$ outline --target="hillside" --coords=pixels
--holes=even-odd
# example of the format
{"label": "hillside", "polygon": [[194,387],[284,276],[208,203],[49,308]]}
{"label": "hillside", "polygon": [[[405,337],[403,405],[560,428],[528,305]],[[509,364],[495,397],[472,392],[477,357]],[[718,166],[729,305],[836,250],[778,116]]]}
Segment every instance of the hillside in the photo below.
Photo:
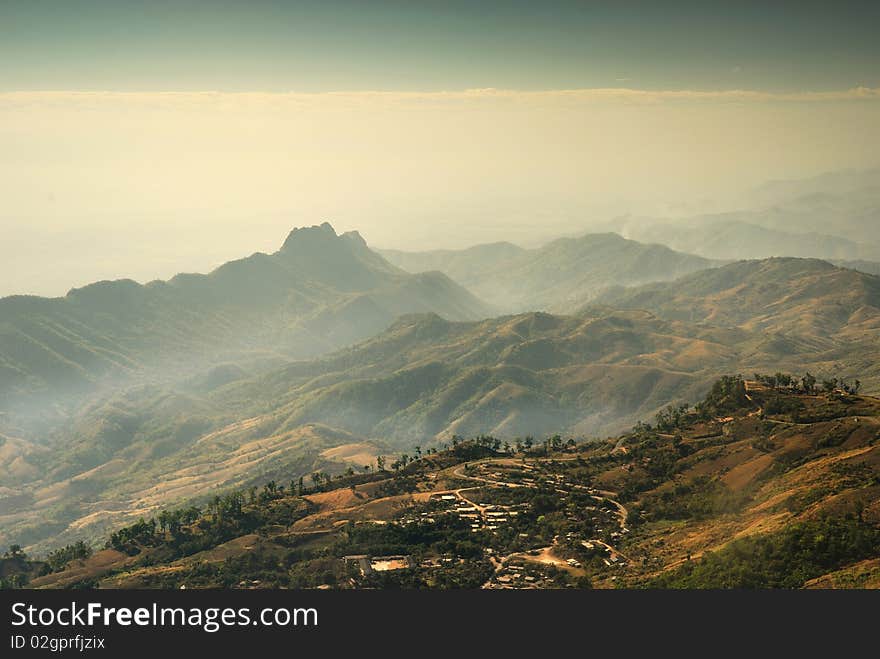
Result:
{"label": "hillside", "polygon": [[429,268],[442,271],[480,297],[509,312],[538,311],[568,313],[612,285],[634,285],[647,282],[673,279],[684,274],[707,268],[714,264],[707,259],[674,251],[660,244],[643,244],[610,234],[590,234],[577,238],[560,238],[540,248],[525,250],[506,243],[477,246],[466,250],[413,253],[384,251],[384,255],[393,263],[414,272]]}
{"label": "hillside", "polygon": [[319,422],[367,437],[379,437],[403,445],[458,435],[492,434],[507,437],[565,432],[587,435],[615,432],[653,414],[666,403],[697,398],[719,373],[809,369],[821,377],[860,378],[866,391],[878,391],[880,376],[876,359],[880,321],[880,279],[818,261],[775,259],[759,262],[745,262],[699,272],[671,283],[617,290],[599,298],[609,306],[592,305],[582,314],[567,316],[531,313],[471,323],[451,323],[432,316],[405,318],[380,335],[324,359],[294,365],[219,393],[229,410],[239,402],[268,396],[283,428],[305,422]]}
{"label": "hillside", "polygon": [[614,289],[600,296],[596,302],[626,309],[647,309],[664,318],[709,323],[718,326],[734,326],[765,333],[790,334],[804,338],[825,340],[845,338],[876,341],[880,320],[880,277],[834,266],[824,261],[809,259],[776,258],[760,261],[743,261],[681,278],[671,283],[656,283],[630,289]]}
{"label": "hillside", "polygon": [[245,484],[282,469],[300,475],[323,463],[320,455],[326,448],[369,441],[396,450],[437,445],[455,435],[494,433],[506,438],[569,431],[587,436],[621,429],[669,403],[698,395],[735,353],[724,345],[746,340],[743,333],[690,328],[639,312],[576,317],[529,314],[477,322],[450,322],[435,315],[407,316],[374,338],[321,359],[299,362],[258,377],[243,377],[235,370],[174,387],[136,386],[77,412],[53,438],[51,451],[13,436],[0,448],[1,464],[11,475],[0,495],[0,543],[18,541],[25,545],[92,538],[107,527],[159,505],[198,496],[235,483]]}
{"label": "hillside", "polygon": [[735,588],[877,587],[880,583],[880,400],[836,390],[821,395],[800,385],[780,387],[725,376],[697,407],[660,414],[654,426],[641,424],[634,431],[603,442],[579,446],[556,437],[537,443],[504,444],[490,437],[456,442],[445,450],[430,451],[334,479],[319,477],[285,487],[273,482],[261,489],[218,497],[201,508],[170,511],[115,532],[96,553],[73,546],[48,558],[47,565],[9,558],[7,586],[30,578],[30,587],[173,588],[381,587],[404,588]]}
{"label": "hillside", "polygon": [[71,394],[81,394],[141,377],[169,381],[220,363],[235,362],[245,365],[278,363],[330,351],[381,331],[402,313],[433,312],[454,320],[474,319],[492,315],[488,306],[440,273],[406,274],[370,250],[356,231],[338,236],[328,223],[291,232],[279,251],[270,255],[260,253],[223,265],[209,274],[181,274],[168,281],[157,281],[142,285],[130,280],[100,282],[71,291],[63,298],[52,299],[18,296],[0,299],[0,411],[6,411],[8,425],[27,422],[29,416],[45,419],[48,410]]}
{"label": "hillside", "polygon": [[748,340],[746,335],[708,329],[694,330],[684,324],[664,322],[644,312],[609,313],[571,317],[532,313],[472,323],[452,323],[431,315],[403,318],[387,331],[352,348],[320,360],[294,365],[258,379],[225,389],[216,395],[231,409],[239,401],[251,401],[261,397],[273,401],[273,415],[284,428],[315,421],[368,437],[381,437],[400,446],[441,440],[454,434],[471,435],[487,433],[505,437],[569,431],[590,435],[624,427],[684,394],[694,394],[712,378],[705,369],[729,362],[736,353],[726,345]]}
{"label": "hillside", "polygon": [[[319,463],[325,449],[368,441],[381,450],[410,451],[413,446],[436,447],[454,436],[492,434],[506,440],[560,433],[584,439],[618,432],[666,406],[700,398],[719,374],[809,370],[820,378],[860,379],[865,393],[880,391],[877,347],[876,278],[818,261],[775,259],[706,270],[670,284],[620,290],[600,300],[632,310],[596,306],[574,317],[532,313],[474,322],[452,322],[433,314],[404,316],[385,331],[350,348],[255,375],[229,364],[173,385],[133,387],[78,411],[51,439],[51,451],[11,432],[0,456],[9,476],[1,497],[8,512],[0,518],[0,542],[18,540],[27,545],[82,539],[149,509],[230,485],[256,482],[264,473],[296,467],[298,476]],[[228,460],[225,453],[258,448],[265,458]],[[190,480],[191,488],[164,487],[145,495],[157,482]],[[303,440],[315,434],[307,429],[321,428],[319,441]],[[205,440],[219,435],[223,442]]]}
{"label": "hillside", "polygon": [[[30,550],[42,551],[81,540],[91,541],[143,515],[150,516],[163,507],[203,501],[224,489],[248,487],[275,478],[301,476],[317,470],[339,473],[352,465],[360,467],[388,449],[378,444],[339,430],[311,423],[287,430],[272,430],[261,417],[232,421],[215,410],[216,416],[205,416],[205,405],[191,413],[148,412],[117,401],[79,421],[71,434],[73,442],[54,453],[45,450],[12,456],[16,477],[5,480],[0,496],[0,546],[19,541]],[[12,442],[15,450],[15,440],[7,440],[0,453]]]}

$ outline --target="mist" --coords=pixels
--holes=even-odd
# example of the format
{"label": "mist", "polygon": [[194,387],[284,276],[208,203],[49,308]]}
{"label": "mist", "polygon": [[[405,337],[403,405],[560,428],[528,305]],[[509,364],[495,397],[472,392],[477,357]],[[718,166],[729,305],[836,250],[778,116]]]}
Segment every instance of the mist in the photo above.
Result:
{"label": "mist", "polygon": [[311,93],[175,93],[25,92],[0,94],[0,177],[4,202],[0,216],[0,295],[23,293],[57,296],[90,281],[128,277],[143,282],[185,271],[207,271],[226,261],[258,251],[274,252],[290,228],[330,220],[339,231],[357,230],[375,247],[411,250],[461,247],[502,239],[532,248],[557,236],[588,231],[619,215],[680,216],[742,209],[756,204],[750,191],[770,179],[810,177],[833,169],[875,167],[880,120],[876,90],[859,89],[837,93],[647,92],[628,90]]}

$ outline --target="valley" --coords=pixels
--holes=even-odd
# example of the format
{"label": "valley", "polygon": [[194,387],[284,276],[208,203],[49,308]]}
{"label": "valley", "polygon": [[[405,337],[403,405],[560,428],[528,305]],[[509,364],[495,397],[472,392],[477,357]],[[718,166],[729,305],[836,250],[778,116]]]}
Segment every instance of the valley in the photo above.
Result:
{"label": "valley", "polygon": [[32,579],[30,587],[191,587],[474,588],[761,587],[870,586],[880,577],[876,567],[880,445],[880,400],[839,390],[822,393],[805,390],[801,384],[781,386],[725,376],[714,384],[708,396],[692,410],[664,416],[608,441],[577,445],[554,436],[545,441],[509,444],[491,437],[454,441],[449,449],[417,453],[412,458],[306,484],[291,482],[289,487],[275,483],[219,498],[189,516],[167,515],[114,532],[105,549]]}
{"label": "valley", "polygon": [[[6,410],[0,420],[0,545],[17,544],[36,555],[81,542],[91,545],[121,528],[174,507],[203,506],[215,496],[272,482],[292,482],[313,473],[342,478],[382,459],[449,450],[452,442],[488,435],[509,446],[559,436],[585,447],[597,446],[644,421],[703,397],[721,375],[811,371],[818,383],[857,384],[862,395],[880,391],[877,355],[880,324],[880,277],[815,259],[783,258],[717,263],[604,234],[556,241],[536,251],[501,243],[459,252],[387,255],[409,269],[416,263],[449,271],[410,274],[387,261],[355,234],[338,234],[327,224],[293,231],[279,252],[228,264],[209,275],[182,275],[165,284],[101,283],[55,301],[3,299],[0,304],[42,306],[38,323],[51,323],[57,336],[74,336],[58,324],[101,320],[105,353],[129,360],[123,376],[92,358],[101,351],[66,353],[65,343],[52,344],[54,354],[77,373],[83,386],[49,394],[66,380],[49,370],[41,386],[35,369],[54,365],[34,353],[30,368],[17,353],[17,369],[32,368],[28,388],[7,379]],[[520,579],[500,566],[547,562],[577,576],[583,555],[558,556],[564,535],[527,551],[516,546],[489,561],[500,576]],[[466,494],[479,478],[493,492],[515,489],[495,473],[462,472],[461,466],[433,477],[455,484],[455,500],[476,508],[484,524],[483,505]],[[37,344],[36,315],[8,315],[6,337],[27,333]],[[212,322],[211,331],[155,324],[160,309],[180,322]],[[620,488],[576,482],[577,505],[590,507],[588,489],[617,494]],[[539,305],[567,312],[531,311],[499,316],[500,309]],[[180,311],[184,291],[197,296],[191,319]],[[321,297],[319,306],[302,307],[298,290]],[[520,298],[494,294],[499,276]],[[226,321],[201,313],[207,306],[230,314]],[[462,286],[464,282],[487,294],[485,303]],[[609,539],[577,536],[596,548]],[[375,506],[400,505],[393,497]],[[609,495],[607,505],[626,503]],[[248,345],[235,343],[243,331]],[[199,341],[197,352],[186,341]]]}

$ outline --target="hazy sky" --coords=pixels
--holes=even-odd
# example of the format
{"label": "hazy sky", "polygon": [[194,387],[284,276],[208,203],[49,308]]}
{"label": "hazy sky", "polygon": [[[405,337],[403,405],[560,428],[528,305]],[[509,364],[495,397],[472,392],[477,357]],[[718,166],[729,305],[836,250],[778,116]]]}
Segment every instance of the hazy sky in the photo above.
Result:
{"label": "hazy sky", "polygon": [[0,5],[0,266],[0,295],[22,291],[55,295],[94,279],[128,276],[143,280],[185,270],[204,270],[232,257],[276,249],[291,226],[330,221],[340,230],[359,229],[373,245],[408,248],[462,245],[505,238],[527,243],[582,228],[621,212],[682,212],[725,207],[736,194],[769,178],[796,178],[839,168],[877,166],[880,149],[880,57],[877,43],[878,3],[773,3],[726,3],[723,10],[705,3],[543,2],[55,2],[1,0]]}

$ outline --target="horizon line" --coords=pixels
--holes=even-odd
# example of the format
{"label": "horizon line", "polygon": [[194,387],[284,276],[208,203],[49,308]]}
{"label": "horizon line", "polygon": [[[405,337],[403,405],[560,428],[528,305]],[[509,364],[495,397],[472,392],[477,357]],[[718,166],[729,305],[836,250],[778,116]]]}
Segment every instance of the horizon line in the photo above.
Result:
{"label": "horizon line", "polygon": [[862,100],[880,100],[880,87],[857,86],[837,89],[788,91],[771,91],[741,88],[704,90],[684,88],[646,89],[631,87],[599,87],[528,89],[485,87],[456,89],[424,90],[386,90],[380,89],[308,91],[221,90],[216,89],[168,90],[59,89],[23,90],[0,90],[0,98],[11,99],[68,98],[114,98],[134,100],[149,97],[171,98],[250,97],[272,99],[359,98],[394,99],[490,99],[521,98],[530,99],[553,98],[575,100],[709,100],[795,101],[800,102]]}

